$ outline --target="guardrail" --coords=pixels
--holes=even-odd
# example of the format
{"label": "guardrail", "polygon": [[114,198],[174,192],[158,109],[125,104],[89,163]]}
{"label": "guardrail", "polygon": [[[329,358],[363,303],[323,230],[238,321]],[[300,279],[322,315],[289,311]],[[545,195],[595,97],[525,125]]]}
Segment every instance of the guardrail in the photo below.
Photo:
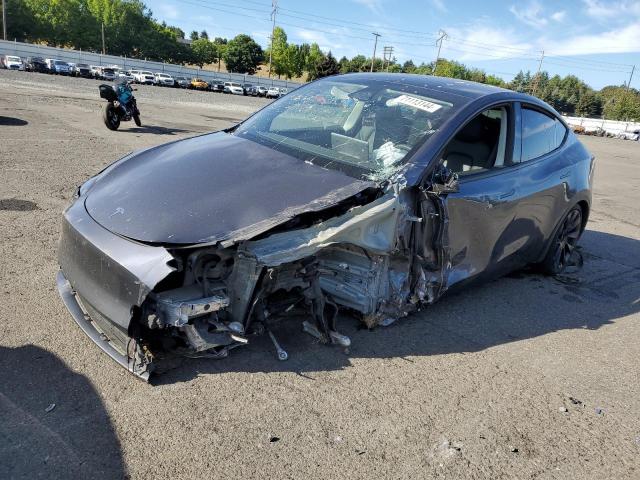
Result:
{"label": "guardrail", "polygon": [[300,83],[283,80],[265,78],[252,75],[212,71],[178,65],[119,56],[106,55],[78,50],[67,49],[27,43],[0,40],[0,55],[15,55],[23,58],[35,56],[46,58],[52,58],[71,63],[85,63],[97,66],[117,66],[124,71],[133,69],[151,71],[155,73],[166,73],[174,76],[182,76],[190,78],[201,78],[208,82],[215,79],[226,81],[231,81],[243,84],[248,83],[255,85],[282,87],[291,89],[300,86]]}

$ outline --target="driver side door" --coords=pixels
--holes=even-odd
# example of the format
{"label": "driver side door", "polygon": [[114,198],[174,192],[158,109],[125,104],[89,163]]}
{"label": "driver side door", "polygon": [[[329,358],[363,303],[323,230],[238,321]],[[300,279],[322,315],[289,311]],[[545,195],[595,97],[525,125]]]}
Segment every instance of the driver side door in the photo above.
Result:
{"label": "driver side door", "polygon": [[472,119],[451,139],[442,156],[441,163],[458,174],[458,190],[439,196],[446,226],[441,243],[447,287],[481,276],[499,275],[512,270],[523,263],[519,255],[531,232],[532,226],[518,220],[518,207],[521,197],[519,182],[520,139],[516,129],[516,110],[512,104],[503,104],[486,110]]}

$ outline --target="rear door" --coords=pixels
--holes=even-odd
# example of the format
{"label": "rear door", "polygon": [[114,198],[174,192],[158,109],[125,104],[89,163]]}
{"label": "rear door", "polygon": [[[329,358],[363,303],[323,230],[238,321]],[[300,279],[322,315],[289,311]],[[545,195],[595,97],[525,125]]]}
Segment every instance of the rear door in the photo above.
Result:
{"label": "rear door", "polygon": [[516,104],[521,135],[521,158],[519,167],[519,188],[521,192],[521,199],[518,211],[518,222],[530,224],[531,233],[523,246],[521,254],[526,262],[534,262],[539,260],[545,246],[557,223],[568,207],[573,174],[573,161],[565,147],[568,130],[554,114],[538,106],[530,104]]}

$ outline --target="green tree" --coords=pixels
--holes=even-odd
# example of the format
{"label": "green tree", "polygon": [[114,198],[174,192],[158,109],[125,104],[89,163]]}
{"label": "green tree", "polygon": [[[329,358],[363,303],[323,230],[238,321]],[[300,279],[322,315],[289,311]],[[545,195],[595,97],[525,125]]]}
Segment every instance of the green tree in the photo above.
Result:
{"label": "green tree", "polygon": [[405,73],[415,73],[416,69],[416,67],[413,61],[411,60],[406,60],[402,66],[402,72]]}
{"label": "green tree", "polygon": [[223,57],[228,71],[233,72],[252,74],[256,71],[258,65],[263,59],[263,52],[261,48],[250,36],[244,34],[240,34],[228,42],[226,50]]}
{"label": "green tree", "polygon": [[199,39],[199,35],[197,31],[196,32],[195,30],[190,33],[190,38],[193,42],[194,41]]}
{"label": "green tree", "polygon": [[199,38],[203,39],[207,39],[208,41],[209,37],[208,34],[206,30],[202,30],[200,33],[200,34]]}
{"label": "green tree", "polygon": [[339,65],[335,58],[330,51],[319,65],[317,69],[317,74],[318,78],[320,78],[340,73]]}
{"label": "green tree", "polygon": [[205,38],[200,38],[191,42],[191,46],[192,54],[193,54],[192,59],[193,63],[201,68],[206,64],[216,63],[218,57],[216,45]]}
{"label": "green tree", "polygon": [[324,54],[320,49],[317,43],[312,43],[306,56],[305,63],[305,69],[307,72],[307,80],[311,81],[319,78],[318,74],[318,70],[320,65],[324,59]]}
{"label": "green tree", "polygon": [[271,58],[271,71],[279,77],[289,74],[289,78],[291,76],[289,69],[290,65],[288,65],[288,54],[287,50],[288,48],[286,31],[280,27],[276,27],[273,32],[272,40],[270,45],[266,52],[266,56]]}

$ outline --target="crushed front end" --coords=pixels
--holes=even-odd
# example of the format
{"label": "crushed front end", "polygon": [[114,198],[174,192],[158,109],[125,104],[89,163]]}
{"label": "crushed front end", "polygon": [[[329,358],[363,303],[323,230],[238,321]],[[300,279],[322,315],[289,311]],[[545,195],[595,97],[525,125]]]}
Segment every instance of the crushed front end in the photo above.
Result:
{"label": "crushed front end", "polygon": [[300,321],[302,329],[322,342],[348,348],[352,341],[338,330],[338,313],[347,313],[359,317],[369,328],[388,324],[416,309],[423,302],[433,301],[440,285],[439,267],[434,263],[430,271],[428,259],[435,253],[420,248],[416,239],[432,235],[432,226],[420,217],[420,204],[413,193],[391,190],[351,204],[345,202],[337,211],[322,212],[289,222],[250,240],[229,241],[224,244],[169,247],[143,244],[111,233],[92,220],[80,200],[65,211],[59,257],[61,268],[57,283],[62,297],[77,323],[106,353],[131,372],[147,381],[158,352],[167,350],[191,357],[224,358],[233,349],[247,343],[252,335],[269,334],[279,359],[285,360],[288,355],[274,336],[274,326],[280,321]]}

